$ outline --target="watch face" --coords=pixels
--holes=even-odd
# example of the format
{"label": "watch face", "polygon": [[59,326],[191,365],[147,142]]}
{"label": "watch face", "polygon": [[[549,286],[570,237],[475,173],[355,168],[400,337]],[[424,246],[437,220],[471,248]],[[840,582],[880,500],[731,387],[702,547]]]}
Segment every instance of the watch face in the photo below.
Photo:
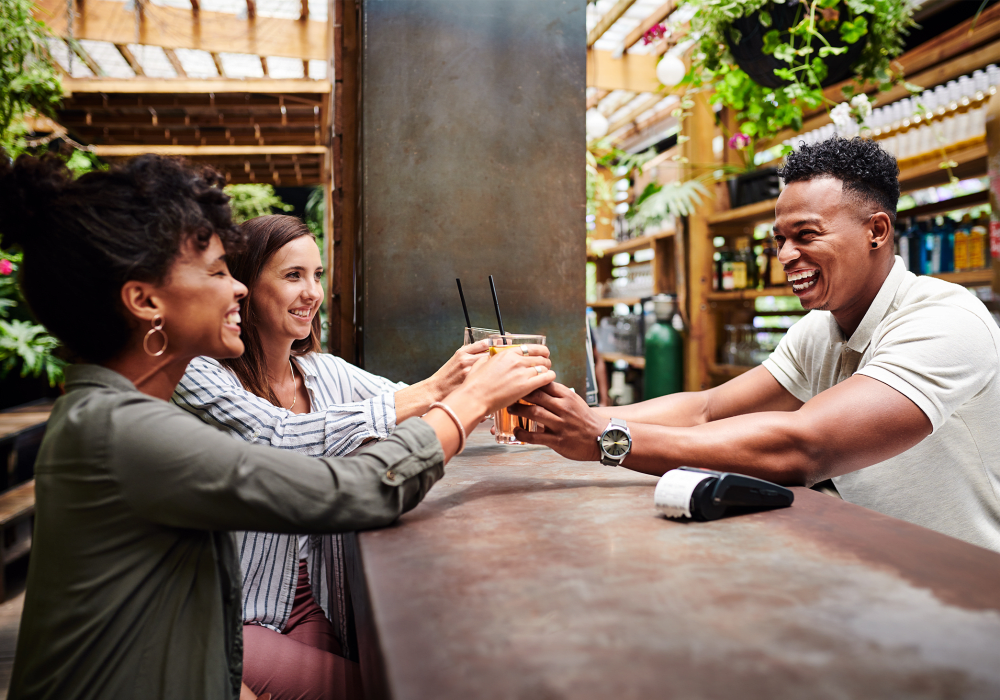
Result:
{"label": "watch face", "polygon": [[602,435],[601,443],[601,447],[606,454],[612,457],[621,457],[627,453],[630,443],[630,439],[627,433],[619,429],[610,429]]}

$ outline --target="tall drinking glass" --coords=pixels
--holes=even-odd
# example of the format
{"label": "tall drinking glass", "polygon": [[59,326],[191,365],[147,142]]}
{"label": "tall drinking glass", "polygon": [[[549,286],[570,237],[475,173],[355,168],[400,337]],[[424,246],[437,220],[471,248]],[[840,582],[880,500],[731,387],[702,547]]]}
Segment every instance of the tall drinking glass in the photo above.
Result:
{"label": "tall drinking glass", "polygon": [[[495,438],[497,443],[504,444],[525,444],[514,437],[514,429],[519,428],[532,432],[539,432],[545,428],[531,420],[511,415],[506,407],[498,410],[495,415]],[[521,347],[525,345],[546,345],[546,336],[538,335],[514,334],[496,334],[489,337],[490,347],[489,351],[491,356],[500,352],[509,351],[522,352]],[[520,404],[531,405],[521,399]]]}
{"label": "tall drinking glass", "polygon": [[493,335],[500,335],[500,330],[471,327],[465,327],[464,330],[463,345],[468,345],[488,338]]}

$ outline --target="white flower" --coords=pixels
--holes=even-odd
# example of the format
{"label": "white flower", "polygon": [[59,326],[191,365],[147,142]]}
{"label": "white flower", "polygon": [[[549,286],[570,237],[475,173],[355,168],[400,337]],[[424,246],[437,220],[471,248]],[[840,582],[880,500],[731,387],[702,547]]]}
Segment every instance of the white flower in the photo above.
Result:
{"label": "white flower", "polygon": [[831,110],[830,116],[838,131],[842,131],[849,127],[853,122],[853,118],[851,114],[851,106],[846,103],[840,103]]}
{"label": "white flower", "polygon": [[872,112],[872,106],[866,94],[862,93],[853,97],[851,101],[851,106],[857,110],[858,119],[859,123],[864,123],[871,114]]}

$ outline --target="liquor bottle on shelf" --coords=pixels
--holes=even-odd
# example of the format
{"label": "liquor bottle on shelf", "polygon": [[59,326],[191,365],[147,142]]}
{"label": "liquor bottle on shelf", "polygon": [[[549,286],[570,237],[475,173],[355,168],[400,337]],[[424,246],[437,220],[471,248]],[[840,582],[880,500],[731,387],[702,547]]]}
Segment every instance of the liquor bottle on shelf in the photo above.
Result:
{"label": "liquor bottle on shelf", "polygon": [[940,268],[938,272],[943,273],[954,272],[954,242],[956,225],[954,221],[947,217],[943,217],[943,227],[941,232],[942,240],[942,247]]}
{"label": "liquor bottle on shelf", "polygon": [[955,227],[954,234],[954,261],[953,268],[955,272],[963,272],[971,269],[969,252],[972,223],[971,218],[971,214],[966,213],[963,217],[959,225]]}
{"label": "liquor bottle on shelf", "polygon": [[732,268],[732,284],[734,290],[742,290],[748,288],[749,273],[749,264],[747,260],[746,251],[749,239],[742,237],[736,239],[735,243],[736,247],[736,251],[733,257]]}
{"label": "liquor bottle on shelf", "polygon": [[916,274],[928,274],[930,267],[930,257],[928,247],[928,243],[931,235],[932,225],[932,221],[926,220],[917,222],[911,237],[911,259],[910,270]]}
{"label": "liquor bottle on shelf", "polygon": [[717,291],[731,291],[735,288],[733,275],[734,253],[725,245],[719,252],[719,259],[716,263],[718,283]]}
{"label": "liquor bottle on shelf", "polygon": [[989,215],[984,214],[970,227],[970,232],[968,246],[968,261],[970,270],[981,270],[987,268],[989,264],[988,241]]}
{"label": "liquor bottle on shelf", "polygon": [[906,222],[902,220],[897,220],[897,228],[895,236],[895,253],[902,259],[904,266],[907,270],[911,270],[910,259],[910,248],[914,226],[914,220],[911,219]]}
{"label": "liquor bottle on shelf", "polygon": [[784,271],[783,266],[778,259],[778,249],[772,244],[767,246],[764,251],[764,255],[766,262],[763,272],[764,287],[778,287],[787,285],[787,277]]}

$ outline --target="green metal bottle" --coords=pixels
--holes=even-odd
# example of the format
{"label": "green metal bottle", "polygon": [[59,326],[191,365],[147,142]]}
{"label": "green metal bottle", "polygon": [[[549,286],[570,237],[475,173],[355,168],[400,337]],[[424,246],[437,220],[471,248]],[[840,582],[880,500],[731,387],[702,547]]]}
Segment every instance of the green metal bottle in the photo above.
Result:
{"label": "green metal bottle", "polygon": [[683,345],[680,333],[673,327],[672,322],[675,310],[675,297],[671,295],[659,295],[653,299],[656,322],[650,327],[645,336],[644,400],[682,391],[683,381]]}

